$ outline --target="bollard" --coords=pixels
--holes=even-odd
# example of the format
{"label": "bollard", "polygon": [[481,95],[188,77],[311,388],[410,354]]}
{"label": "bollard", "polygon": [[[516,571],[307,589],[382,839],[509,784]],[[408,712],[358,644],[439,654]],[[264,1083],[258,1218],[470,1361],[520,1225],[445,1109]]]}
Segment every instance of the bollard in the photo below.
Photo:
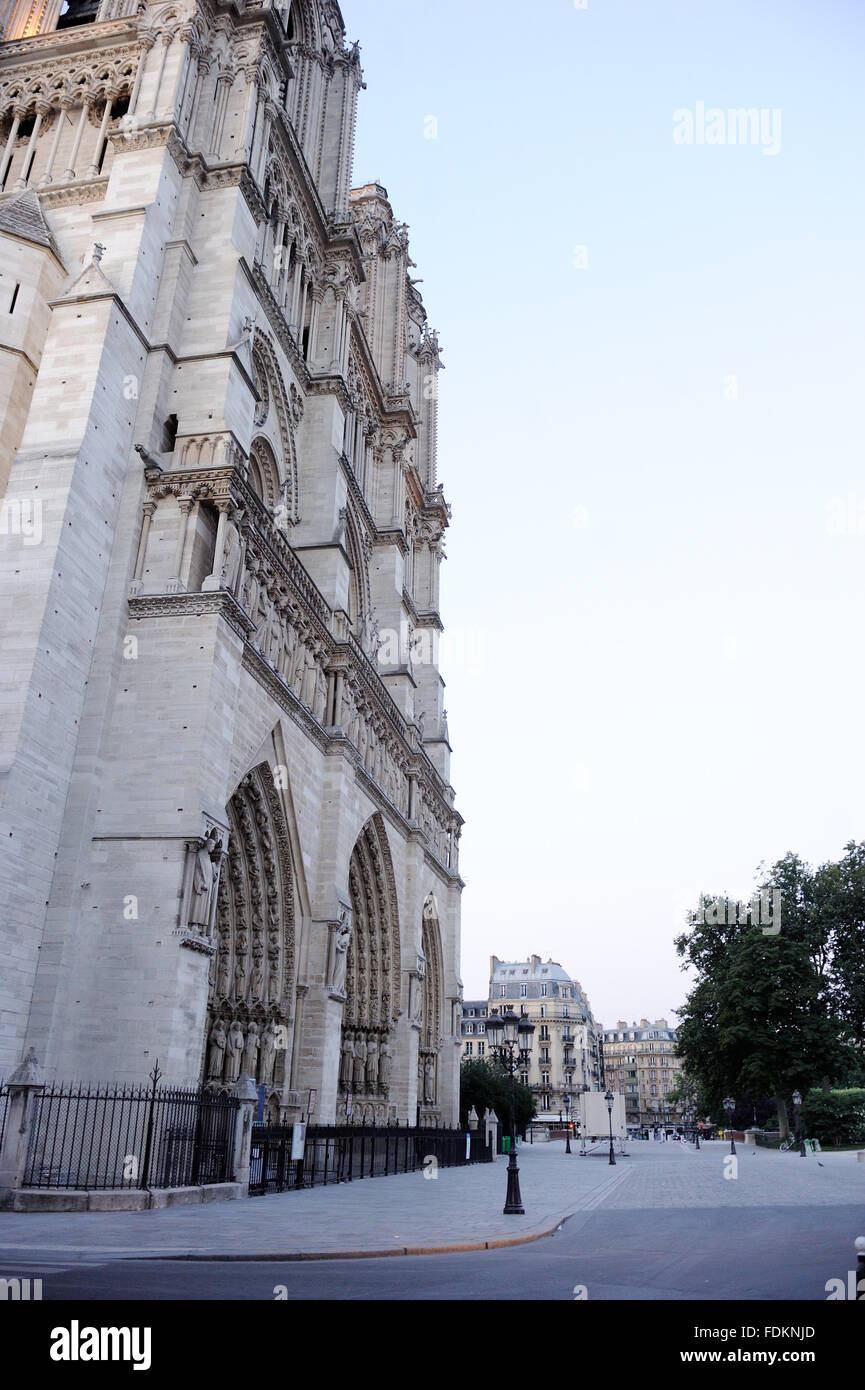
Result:
{"label": "bollard", "polygon": [[865,1236],[859,1236],[855,1242],[855,1248],[857,1252],[857,1301],[861,1301],[865,1302]]}

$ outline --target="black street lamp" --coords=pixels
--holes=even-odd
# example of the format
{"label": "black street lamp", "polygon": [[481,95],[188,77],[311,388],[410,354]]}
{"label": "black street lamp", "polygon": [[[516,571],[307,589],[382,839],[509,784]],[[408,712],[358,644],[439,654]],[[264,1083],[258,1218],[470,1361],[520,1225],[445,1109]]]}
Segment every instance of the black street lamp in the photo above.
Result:
{"label": "black street lamp", "polygon": [[613,1093],[608,1090],[604,1098],[606,1102],[608,1110],[610,1144],[609,1153],[609,1165],[615,1165],[615,1161],[612,1128],[612,1112],[614,1100]]}
{"label": "black street lamp", "polygon": [[508,1169],[506,1202],[503,1210],[504,1214],[524,1214],[519,1183],[519,1171],[516,1159],[515,1090],[515,1072],[519,1066],[527,1064],[535,1026],[525,1017],[519,1017],[512,1009],[503,1015],[492,1015],[488,1018],[486,1027],[487,1035],[492,1035],[490,1046],[501,1065],[507,1070],[510,1076],[511,1103],[510,1146]]}
{"label": "black street lamp", "polygon": [[794,1091],[792,1098],[795,1112],[795,1123],[796,1133],[799,1144],[800,1157],[807,1158],[807,1151],[805,1147],[804,1136],[801,1126],[801,1113],[802,1097],[798,1089]]}
{"label": "black street lamp", "polygon": [[566,1147],[565,1151],[566,1155],[572,1154],[570,1143],[570,1132],[571,1128],[570,1119],[571,1097],[569,1093],[565,1093],[563,1097],[565,1109],[566,1121]]}
{"label": "black street lamp", "polygon": [[731,1153],[736,1154],[735,1141],[733,1135],[732,1122],[732,1118],[736,1103],[734,1098],[727,1096],[723,1101],[723,1108],[727,1114],[728,1124],[731,1135]]}

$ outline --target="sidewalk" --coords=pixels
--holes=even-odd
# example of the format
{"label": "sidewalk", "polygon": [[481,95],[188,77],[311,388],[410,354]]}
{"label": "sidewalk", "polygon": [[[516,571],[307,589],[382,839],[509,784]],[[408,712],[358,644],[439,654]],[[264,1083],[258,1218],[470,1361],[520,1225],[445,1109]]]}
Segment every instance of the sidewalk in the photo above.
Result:
{"label": "sidewalk", "polygon": [[0,1256],[30,1256],[69,1263],[135,1259],[266,1260],[326,1259],[461,1251],[519,1244],[551,1235],[568,1216],[600,1208],[636,1211],[663,1208],[786,1207],[856,1204],[865,1201],[865,1165],[857,1164],[855,1153],[821,1155],[821,1161],[740,1146],[737,1180],[729,1180],[728,1145],[706,1143],[698,1154],[686,1144],[628,1143],[628,1156],[610,1167],[604,1147],[590,1157],[566,1156],[562,1142],[519,1147],[519,1167],[525,1216],[504,1216],[507,1159],[499,1157],[494,1164],[440,1170],[434,1180],[419,1172],[246,1200],[144,1212],[51,1214],[0,1213]]}
{"label": "sidewalk", "polygon": [[490,1248],[535,1240],[553,1233],[570,1214],[594,1207],[630,1177],[628,1158],[611,1167],[603,1157],[566,1157],[563,1143],[520,1146],[518,1158],[525,1216],[504,1216],[507,1160],[500,1156],[494,1163],[440,1170],[434,1180],[419,1172],[230,1202],[143,1212],[50,1214],[0,1214],[0,1252],[122,1259],[189,1258],[225,1260],[330,1258],[415,1254]]}

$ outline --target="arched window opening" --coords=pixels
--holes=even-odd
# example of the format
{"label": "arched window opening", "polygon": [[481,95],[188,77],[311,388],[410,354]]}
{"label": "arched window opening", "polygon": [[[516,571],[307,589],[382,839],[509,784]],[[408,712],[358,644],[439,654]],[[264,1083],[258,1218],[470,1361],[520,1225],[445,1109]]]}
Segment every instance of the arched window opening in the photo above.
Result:
{"label": "arched window opening", "polygon": [[96,18],[100,0],[64,0],[58,20],[57,25],[58,30],[94,22]]}

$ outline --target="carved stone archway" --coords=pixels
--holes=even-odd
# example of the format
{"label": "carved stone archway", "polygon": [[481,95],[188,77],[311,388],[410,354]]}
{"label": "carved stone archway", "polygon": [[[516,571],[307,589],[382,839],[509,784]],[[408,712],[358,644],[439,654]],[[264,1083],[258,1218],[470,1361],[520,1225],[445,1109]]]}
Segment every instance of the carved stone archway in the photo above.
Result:
{"label": "carved stone archway", "polygon": [[354,1112],[367,1114],[379,1121],[387,1119],[392,1087],[394,1025],[399,1014],[400,951],[397,900],[392,863],[384,825],[378,813],[366,824],[353,849],[349,867],[349,890],[352,926],[346,965],[339,1082],[342,1114],[349,1092],[355,1097]]}
{"label": "carved stone archway", "polygon": [[437,906],[434,895],[430,892],[423,906],[422,935],[422,955],[423,969],[421,999],[421,1018],[418,1059],[418,1105],[422,1122],[436,1124],[440,1123],[439,1094],[439,1055],[443,1040],[442,1027],[444,1003],[442,953]]}
{"label": "carved stone archway", "polygon": [[271,1113],[284,1097],[289,1085],[295,973],[295,905],[294,876],[288,832],[282,807],[269,766],[264,762],[241,781],[227,808],[230,836],[227,861],[220,879],[216,919],[218,949],[211,966],[204,1079],[214,1089],[229,1089],[240,1075],[249,1075],[266,1086]]}

